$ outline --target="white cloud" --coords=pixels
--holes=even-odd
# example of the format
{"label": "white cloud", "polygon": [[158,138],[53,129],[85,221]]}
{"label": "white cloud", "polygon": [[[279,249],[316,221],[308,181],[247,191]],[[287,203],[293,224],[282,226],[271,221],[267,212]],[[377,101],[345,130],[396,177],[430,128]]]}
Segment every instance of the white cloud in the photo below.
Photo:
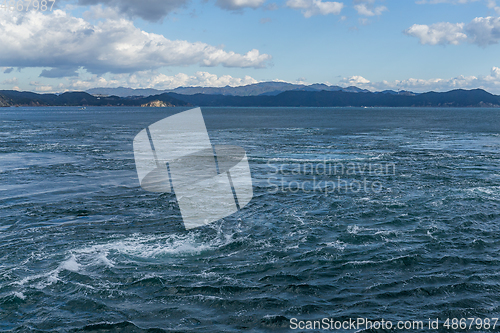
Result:
{"label": "white cloud", "polygon": [[1,83],[3,85],[17,85],[18,83],[18,79],[15,77],[12,78],[3,80]]}
{"label": "white cloud", "polygon": [[[218,76],[207,72],[200,72],[195,73],[194,75],[188,75],[181,73],[174,76],[168,76],[164,74],[158,74],[147,81],[147,86],[159,89],[172,89],[181,86],[194,86],[213,87],[236,86],[247,85],[259,82],[250,76],[246,76],[243,78],[237,78],[227,75]],[[149,78],[149,74],[145,76]]]}
{"label": "white cloud", "polygon": [[467,39],[467,35],[463,33],[464,23],[452,23],[444,22],[430,25],[431,26],[415,24],[405,31],[405,34],[415,37],[419,39],[421,44],[428,44],[432,45],[441,44],[452,44],[456,45],[463,41]]}
{"label": "white cloud", "polygon": [[466,25],[463,23],[451,23],[445,22],[428,25],[423,25],[415,24],[403,32],[406,34],[418,38],[421,44],[428,44],[432,45],[441,44],[450,44],[457,45],[466,41],[484,47],[491,44],[497,44],[500,40],[500,18],[494,17],[477,17]]}
{"label": "white cloud", "polygon": [[[182,86],[197,86],[210,87],[241,86],[261,82],[249,76],[240,78],[227,75],[219,76],[211,73],[200,71],[190,75],[183,73],[168,75],[154,71],[142,71],[131,74],[124,74],[88,75],[84,73],[78,78],[73,77],[67,78],[57,85],[51,85],[35,81],[28,83],[38,92],[46,92],[81,91],[99,87],[109,87],[154,88],[160,90],[172,89]],[[489,75],[467,76],[460,75],[456,77],[447,79],[438,78],[426,79],[411,78],[402,80],[372,82],[362,76],[352,76],[341,79],[337,84],[343,87],[354,86],[372,91],[395,90],[407,90],[415,92],[440,91],[447,91],[455,89],[473,89],[480,88],[495,94],[500,94],[500,67],[493,67]],[[17,84],[19,80],[6,80],[1,84],[10,85]],[[306,84],[306,78],[298,78],[294,83]],[[288,82],[283,80],[275,79],[274,82]],[[11,88],[19,90],[18,86]]]}
{"label": "white cloud", "polygon": [[374,7],[369,4],[363,3],[354,6],[355,9],[359,15],[368,16],[376,16],[380,15],[385,11],[387,11],[387,7],[383,6],[380,6]]}
{"label": "white cloud", "polygon": [[217,0],[216,3],[217,6],[223,9],[232,10],[240,10],[246,7],[255,9],[261,6],[262,6],[265,1],[266,0]]}
{"label": "white cloud", "polygon": [[403,80],[386,81],[372,82],[360,76],[355,76],[344,78],[339,82],[339,85],[345,87],[354,85],[360,88],[367,89],[372,91],[395,90],[407,90],[416,92],[439,91],[447,91],[455,89],[473,89],[480,88],[495,94],[500,94],[500,67],[493,67],[489,75],[469,76],[465,76],[461,75],[453,78],[445,79],[438,78],[430,79],[419,79],[411,78]]}
{"label": "white cloud", "polygon": [[54,91],[54,88],[50,85],[45,85],[39,82],[35,81],[31,81],[29,84],[34,87],[35,87],[35,91],[43,93],[52,92]]}
{"label": "white cloud", "polygon": [[497,4],[495,0],[487,0],[487,7],[491,9],[495,10],[495,11],[499,16],[500,14],[500,8]]}
{"label": "white cloud", "polygon": [[331,14],[338,15],[344,7],[344,4],[339,2],[329,2],[327,1],[323,2],[320,0],[289,0],[285,3],[289,8],[301,10],[304,16],[304,17],[308,18],[315,15],[326,15]]}
{"label": "white cloud", "polygon": [[500,39],[500,18],[494,17],[478,17],[468,24],[465,30],[469,37],[469,41],[480,46],[484,46],[492,44],[497,44]]}
{"label": "white cloud", "polygon": [[358,86],[358,87],[370,84],[370,81],[361,76],[350,76],[352,77],[343,78],[339,83],[339,85],[344,87],[353,86]]}
{"label": "white cloud", "polygon": [[[132,21],[118,18],[99,21],[93,24],[82,18],[76,18],[61,10],[55,10],[49,14],[32,11],[21,13],[0,11],[0,44],[2,48],[0,55],[0,61],[4,66],[15,67],[46,67],[60,69],[60,73],[66,75],[81,67],[90,72],[98,74],[109,72],[114,73],[121,73],[157,69],[164,66],[178,66],[198,64],[202,66],[249,67],[260,68],[266,66],[271,59],[271,55],[261,54],[256,48],[243,55],[201,42],[191,42],[180,40],[170,40],[161,35],[146,32],[134,26]],[[45,76],[54,77],[58,75],[58,71],[47,71]]]}
{"label": "white cloud", "polygon": [[121,74],[100,76],[95,74],[84,78],[80,77],[76,78],[68,78],[65,83],[62,83],[54,89],[59,92],[63,91],[86,90],[97,87],[121,87],[144,88],[152,88],[161,90],[172,89],[182,86],[224,87],[225,86],[240,86],[259,82],[248,75],[242,78],[233,77],[229,75],[218,76],[207,72],[200,71],[192,75],[181,73],[174,75],[168,75],[154,71],[142,71],[131,74]]}
{"label": "white cloud", "polygon": [[[181,73],[174,75],[168,75],[152,71],[144,71],[131,74],[122,74],[102,76],[92,75],[86,79],[78,78],[67,78],[65,84],[61,84],[54,90],[58,91],[75,90],[86,90],[96,87],[125,87],[138,88],[173,89],[177,87],[184,86],[223,87],[227,85],[232,86],[241,86],[260,82],[249,76],[239,78],[228,75],[219,76],[206,72],[197,72],[192,75]],[[456,77],[447,79],[438,78],[426,79],[411,78],[402,80],[372,82],[362,76],[354,76],[343,78],[337,84],[343,87],[354,86],[372,91],[395,90],[407,90],[415,92],[440,91],[447,91],[455,89],[473,89],[480,88],[493,93],[500,94],[500,67],[493,67],[489,75],[467,76],[460,75]],[[31,83],[37,85],[39,92],[48,87],[36,82]],[[305,78],[298,78],[294,83],[305,84]],[[275,82],[288,82],[276,78]]]}

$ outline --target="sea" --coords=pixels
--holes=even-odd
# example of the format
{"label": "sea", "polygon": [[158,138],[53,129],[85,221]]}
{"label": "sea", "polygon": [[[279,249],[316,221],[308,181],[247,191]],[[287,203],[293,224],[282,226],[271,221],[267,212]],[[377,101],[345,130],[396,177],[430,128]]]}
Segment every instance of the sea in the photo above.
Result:
{"label": "sea", "polygon": [[253,199],[236,213],[202,227],[186,230],[174,193],[150,193],[140,187],[133,154],[133,138],[148,125],[190,108],[80,107],[13,107],[0,109],[0,331],[13,332],[267,332],[488,332],[500,329],[500,273],[500,108],[255,108],[207,107],[201,109],[212,145],[239,145],[246,150],[252,177]]}

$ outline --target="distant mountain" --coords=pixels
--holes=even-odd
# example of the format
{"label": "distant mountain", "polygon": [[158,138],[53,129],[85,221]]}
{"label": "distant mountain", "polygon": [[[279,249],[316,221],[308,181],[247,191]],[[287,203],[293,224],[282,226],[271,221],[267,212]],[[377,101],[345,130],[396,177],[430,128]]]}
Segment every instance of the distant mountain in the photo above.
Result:
{"label": "distant mountain", "polygon": [[134,98],[132,97],[124,98],[116,96],[101,97],[97,97],[84,92],[67,92],[59,95],[55,94],[40,94],[29,92],[22,92],[10,90],[0,90],[0,106],[140,106],[154,101],[163,102],[159,104],[174,106],[187,106],[191,105],[187,102],[179,100],[174,97],[167,94],[163,94],[142,98]]}
{"label": "distant mountain", "polygon": [[116,88],[92,88],[86,91],[90,94],[97,95],[118,96],[118,97],[141,96],[147,96],[156,95],[166,92],[162,90],[152,89],[137,89],[121,87]]}
{"label": "distant mountain", "polygon": [[444,93],[430,92],[421,94],[405,93],[401,94],[361,92],[327,91],[287,91],[274,96],[231,96],[198,94],[190,95],[170,94],[171,96],[197,106],[282,106],[297,107],[301,106],[308,107],[422,107],[467,107],[500,106],[500,96],[494,95],[480,89],[466,90],[459,89]]}
{"label": "distant mountain", "polygon": [[264,82],[244,86],[232,87],[228,86],[224,87],[181,87],[168,91],[174,93],[186,95],[202,94],[236,96],[256,96],[272,92],[276,92],[276,95],[284,91],[293,90],[304,87],[304,85],[295,85],[290,83],[280,82]]}
{"label": "distant mountain", "polygon": [[330,86],[323,84],[304,85],[281,82],[263,82],[244,86],[234,87],[227,86],[225,87],[179,87],[171,90],[141,89],[123,88],[125,87],[113,88],[91,88],[87,92],[94,95],[113,95],[121,97],[138,96],[149,96],[169,92],[186,95],[204,94],[209,95],[242,96],[255,96],[264,95],[275,96],[286,91],[333,91],[356,92],[370,92],[367,90],[361,89],[353,86],[344,88],[337,86]]}
{"label": "distant mountain", "polygon": [[60,95],[54,94],[40,94],[7,90],[0,90],[0,106],[190,106],[194,105],[199,106],[268,107],[272,106],[279,107],[412,107],[500,107],[500,96],[494,95],[480,89],[470,90],[464,90],[460,89],[442,93],[432,92],[417,94],[409,92],[394,92],[390,91],[373,93],[360,91],[354,92],[347,92],[342,90],[322,91],[299,90],[287,90],[276,95],[239,96],[216,94],[204,94],[200,93],[191,95],[174,93],[165,93],[142,97],[94,96],[84,92],[68,92]]}

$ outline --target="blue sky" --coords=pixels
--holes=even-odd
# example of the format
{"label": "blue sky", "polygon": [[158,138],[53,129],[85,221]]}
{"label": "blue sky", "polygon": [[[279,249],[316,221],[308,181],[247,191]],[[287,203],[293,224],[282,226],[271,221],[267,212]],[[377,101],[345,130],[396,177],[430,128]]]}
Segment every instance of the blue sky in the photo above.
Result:
{"label": "blue sky", "polygon": [[95,87],[118,87],[170,89],[180,86],[235,86],[272,80],[306,84],[319,83],[344,86],[353,85],[371,90],[400,89],[420,91],[482,88],[500,95],[500,1],[484,0],[354,0],[334,1],[312,0],[142,0],[56,0],[53,11],[13,11],[0,8],[0,89],[15,89],[40,92],[57,92],[88,89]]}

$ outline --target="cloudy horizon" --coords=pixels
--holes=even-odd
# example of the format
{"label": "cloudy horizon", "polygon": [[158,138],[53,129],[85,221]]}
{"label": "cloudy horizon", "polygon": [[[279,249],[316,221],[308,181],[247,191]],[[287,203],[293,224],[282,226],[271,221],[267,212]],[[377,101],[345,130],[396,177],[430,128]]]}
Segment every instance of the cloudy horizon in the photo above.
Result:
{"label": "cloudy horizon", "polygon": [[147,0],[140,2],[129,0],[90,0],[56,1],[52,11],[0,9],[0,44],[0,89],[11,89],[43,93],[121,87],[165,90],[189,86],[213,87],[236,86],[272,81],[306,84],[322,83],[344,87],[355,86],[373,91],[392,90],[408,90],[416,92],[479,88],[500,95],[500,60],[495,59],[500,47],[500,6],[494,0],[424,0],[404,2],[393,0],[356,0],[334,1],[312,0],[285,0],[277,3],[272,0]]}

